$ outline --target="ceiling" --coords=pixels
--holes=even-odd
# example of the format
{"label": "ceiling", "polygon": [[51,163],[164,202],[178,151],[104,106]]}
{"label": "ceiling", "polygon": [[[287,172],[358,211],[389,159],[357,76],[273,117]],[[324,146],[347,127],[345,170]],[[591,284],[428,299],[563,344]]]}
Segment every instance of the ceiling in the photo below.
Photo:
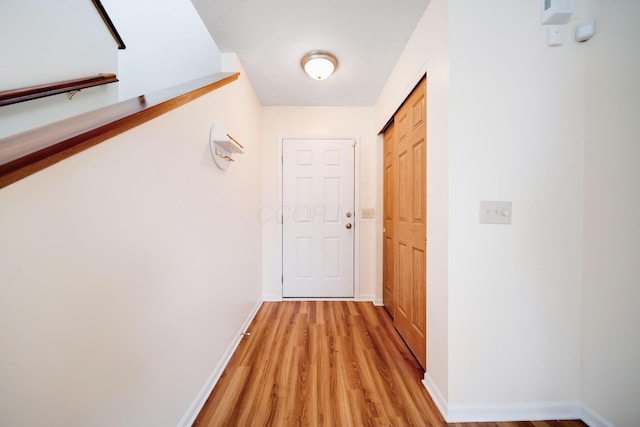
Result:
{"label": "ceiling", "polygon": [[[191,0],[199,13],[221,52],[236,52],[240,58],[246,73],[263,106],[369,106],[374,104],[403,49],[427,6],[429,0]],[[325,81],[313,81],[301,70],[300,61],[305,53],[318,49],[330,51],[338,58],[339,64],[335,73]]]}

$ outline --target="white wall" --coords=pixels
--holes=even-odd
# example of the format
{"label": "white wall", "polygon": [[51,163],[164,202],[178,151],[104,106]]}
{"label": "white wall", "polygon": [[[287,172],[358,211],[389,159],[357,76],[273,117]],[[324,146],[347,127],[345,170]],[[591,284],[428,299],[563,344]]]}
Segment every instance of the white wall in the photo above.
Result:
{"label": "white wall", "polygon": [[[187,411],[231,343],[238,337],[242,325],[261,298],[261,187],[260,105],[247,79],[243,76],[236,82],[0,190],[0,425],[23,426],[43,425],[52,426],[175,426]],[[207,141],[211,122],[221,122],[247,149],[227,171],[218,170],[213,162]]]}
{"label": "white wall", "polygon": [[[449,71],[448,33],[449,29],[449,2],[445,0],[431,0],[376,103],[375,110],[376,129],[380,129],[393,114],[426,71],[427,75],[427,265],[427,372],[425,377],[446,400],[448,392],[448,207],[448,167],[449,109],[448,105]],[[378,176],[378,198],[382,201],[382,145],[379,141],[377,155],[379,159]],[[382,265],[382,235],[379,227],[377,244],[379,249],[377,263]],[[381,289],[382,284],[380,275],[377,288]]]}
{"label": "white wall", "polygon": [[[278,156],[278,136],[351,136],[360,138],[360,208],[380,208],[380,202],[376,197],[376,140],[373,119],[373,108],[369,107],[262,107],[262,142],[263,146],[262,177],[263,211],[262,215],[263,229],[263,289],[265,297],[269,299],[278,298],[282,295],[280,282],[281,262],[278,234],[279,229],[276,214],[279,210],[277,180],[280,163]],[[375,254],[376,248],[375,244],[376,234],[379,224],[377,220],[367,219],[360,219],[360,239],[359,243],[360,259],[360,295],[355,296],[370,299],[381,299],[381,290],[376,287],[378,271]]]}
{"label": "white wall", "polygon": [[[100,73],[117,73],[117,46],[92,3],[84,0],[69,0],[64,2],[33,0],[3,0],[0,4],[0,36],[4,41],[2,45],[2,65],[0,69],[0,91],[96,75]],[[8,106],[0,107],[0,138],[88,111],[114,102],[117,98],[117,83],[82,90],[70,100],[63,94]]]}
{"label": "white wall", "polygon": [[190,0],[140,0],[133,2],[122,0],[104,0],[103,4],[126,45],[126,50],[119,50],[95,8],[90,2],[78,0],[62,2],[26,0],[3,0],[0,4],[0,33],[7,42],[3,51],[3,65],[0,69],[0,91],[105,73],[116,73],[120,83],[84,89],[70,100],[63,94],[4,107],[0,111],[0,138],[92,110],[115,102],[166,88],[220,71],[220,52]]}
{"label": "white wall", "polygon": [[[376,124],[384,123],[419,77],[421,69],[427,70],[428,172],[428,215],[427,304],[428,319],[426,384],[448,417],[466,419],[521,418],[523,408],[544,411],[548,403],[553,411],[575,412],[580,395],[580,292],[581,282],[584,114],[584,46],[571,41],[571,32],[576,21],[584,17],[584,2],[576,1],[574,19],[565,29],[566,44],[556,49],[546,46],[546,28],[539,24],[539,3],[496,0],[488,8],[486,3],[463,0],[445,2],[432,0],[376,105]],[[515,217],[511,226],[479,225],[478,220],[479,200],[513,200]]]}
{"label": "white wall", "polygon": [[[574,1],[574,16],[565,30],[566,44],[555,48],[546,46],[546,27],[540,25],[539,1],[492,0],[491,5],[473,0],[450,0],[450,40],[449,237],[449,404],[452,413],[461,413],[474,405],[503,405],[519,408],[531,404],[578,402],[580,391],[580,301],[582,246],[584,105],[584,46],[572,40],[573,25],[584,17],[584,1]],[[479,225],[479,200],[513,200],[513,225]]]}
{"label": "white wall", "polygon": [[640,371],[637,364],[640,359],[640,335],[637,330],[640,323],[640,265],[637,258],[640,253],[640,193],[637,188],[640,181],[640,126],[639,115],[640,85],[637,80],[640,73],[640,38],[636,28],[640,10],[640,3],[632,0],[613,2],[589,0],[587,4],[587,16],[596,21],[596,35],[584,45],[586,50],[585,192],[584,247],[582,305],[582,376],[581,399],[586,406],[619,427],[637,426],[640,416]]}
{"label": "white wall", "polygon": [[[593,425],[634,426],[638,418],[640,340],[637,333],[640,271],[638,267],[640,201],[635,190],[639,181],[637,100],[640,96],[638,38],[632,27],[639,12],[637,2],[576,1],[573,20],[564,28],[565,44],[556,48],[546,47],[546,27],[539,26],[539,3],[496,0],[489,4],[468,0],[432,1],[376,104],[375,121],[380,128],[408,92],[422,66],[428,73],[428,196],[429,204],[428,254],[440,262],[428,261],[428,356],[425,383],[450,420],[480,420],[578,416],[581,403],[583,418]],[[512,226],[478,225],[479,200],[512,200],[515,206]],[[596,18],[597,35],[585,45],[572,40],[576,24],[586,18]],[[605,208],[615,206],[615,217]]]}
{"label": "white wall", "polygon": [[103,4],[117,28],[126,45],[126,49],[119,51],[118,63],[120,80],[119,89],[119,99],[123,100],[166,88],[220,71],[220,52],[190,0],[137,0],[133,2],[126,0],[103,0]]}

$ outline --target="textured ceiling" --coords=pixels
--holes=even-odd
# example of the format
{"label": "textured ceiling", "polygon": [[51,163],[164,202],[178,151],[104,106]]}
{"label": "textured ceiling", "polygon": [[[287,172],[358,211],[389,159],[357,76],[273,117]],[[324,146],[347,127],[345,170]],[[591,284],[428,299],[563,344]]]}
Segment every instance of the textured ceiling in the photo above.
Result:
{"label": "textured ceiling", "polygon": [[[428,0],[191,0],[221,51],[237,53],[254,88],[263,105],[331,105],[368,106],[374,104],[393,67],[427,6]],[[299,62],[306,52],[317,49],[327,50],[335,54],[339,61],[338,69],[328,80],[314,81],[304,74]]]}

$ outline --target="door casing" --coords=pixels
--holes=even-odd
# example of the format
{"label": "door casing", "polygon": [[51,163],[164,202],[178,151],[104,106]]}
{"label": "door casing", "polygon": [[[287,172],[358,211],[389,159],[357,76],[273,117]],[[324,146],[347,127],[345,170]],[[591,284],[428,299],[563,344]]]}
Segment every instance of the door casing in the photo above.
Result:
{"label": "door casing", "polygon": [[[282,284],[283,270],[283,225],[281,221],[283,198],[283,141],[287,139],[325,140],[328,139],[350,139],[355,142],[354,153],[354,214],[353,218],[354,232],[354,298],[330,298],[330,300],[372,300],[375,296],[362,296],[360,293],[360,282],[359,278],[360,260],[360,252],[359,248],[360,236],[360,150],[360,137],[351,135],[332,135],[328,136],[310,135],[279,135],[277,147],[278,176],[277,185],[277,211],[275,216],[277,220],[278,256],[278,275],[273,279],[277,284],[278,293],[275,299],[279,301],[283,300]],[[287,300],[303,300],[306,298],[287,298]],[[314,300],[322,300],[322,298],[311,298]]]}

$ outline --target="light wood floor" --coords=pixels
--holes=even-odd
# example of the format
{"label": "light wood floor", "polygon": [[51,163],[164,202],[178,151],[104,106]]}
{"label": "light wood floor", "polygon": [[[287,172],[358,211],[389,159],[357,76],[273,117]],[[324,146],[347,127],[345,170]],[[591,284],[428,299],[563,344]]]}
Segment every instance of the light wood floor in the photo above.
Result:
{"label": "light wood floor", "polygon": [[[396,332],[386,310],[368,303],[348,302],[265,302],[248,330],[251,335],[244,338],[195,422],[194,426],[441,426],[446,425],[422,384],[423,371]],[[585,427],[581,421],[490,423],[448,424],[452,426],[549,427]]]}

